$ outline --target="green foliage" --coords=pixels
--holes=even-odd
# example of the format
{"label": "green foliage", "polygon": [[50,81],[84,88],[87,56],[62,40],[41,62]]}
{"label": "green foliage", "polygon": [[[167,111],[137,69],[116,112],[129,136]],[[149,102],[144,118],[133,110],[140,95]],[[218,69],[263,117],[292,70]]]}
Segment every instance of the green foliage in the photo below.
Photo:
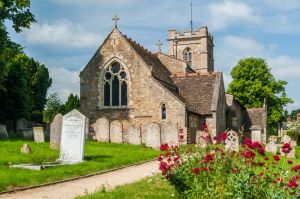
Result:
{"label": "green foliage", "polygon": [[59,113],[63,113],[64,112],[64,108],[63,104],[59,98],[57,93],[53,93],[52,95],[51,93],[47,99],[47,100],[44,111],[43,112],[43,121],[46,122],[51,122],[55,116],[55,115]]}
{"label": "green foliage", "polygon": [[78,96],[76,95],[74,95],[71,93],[68,98],[68,99],[65,104],[64,107],[64,112],[65,114],[73,110],[74,109],[80,110],[80,101]]}
{"label": "green foliage", "polygon": [[268,100],[267,101],[268,113],[268,123],[269,131],[274,134],[279,123],[283,122],[286,118],[286,113],[283,108],[286,105],[293,102],[292,99],[288,98],[285,91],[286,81],[280,80],[276,81],[275,77],[272,75],[271,70],[267,65],[264,59],[258,58],[247,58],[239,61],[239,63],[232,69],[231,74],[233,79],[228,88],[227,92],[232,94],[242,104],[248,108],[259,108],[263,107],[264,99]]}
{"label": "green foliage", "polygon": [[300,113],[300,109],[295,109],[297,110],[292,110],[290,115],[292,120],[296,120],[297,118],[297,114]]}
{"label": "green foliage", "polygon": [[293,140],[297,141],[298,144],[300,142],[299,137],[300,139],[300,123],[296,122],[292,122],[288,124],[287,135],[289,135]]}
{"label": "green foliage", "polygon": [[[39,164],[57,160],[59,156],[59,150],[51,150],[49,147],[49,143],[38,143],[21,140],[12,140],[10,141],[1,141],[0,146],[0,151],[1,155],[0,162],[0,192],[18,187],[24,186],[37,185],[60,180],[94,173],[131,164],[153,159],[159,154],[159,151],[145,147],[125,144],[117,144],[93,142],[86,142],[85,145],[84,162],[80,164],[64,166],[61,166],[40,171],[36,171],[23,169],[11,168],[8,167],[9,163],[14,164],[34,163]],[[32,153],[28,154],[24,154],[20,153],[20,149],[24,143],[28,143],[32,150]]]}

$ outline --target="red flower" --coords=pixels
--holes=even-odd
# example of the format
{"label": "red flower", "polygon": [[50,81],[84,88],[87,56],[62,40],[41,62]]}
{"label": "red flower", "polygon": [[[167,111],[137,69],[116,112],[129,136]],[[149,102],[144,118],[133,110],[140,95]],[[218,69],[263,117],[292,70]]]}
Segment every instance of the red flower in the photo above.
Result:
{"label": "red flower", "polygon": [[215,141],[217,141],[217,136],[214,136],[213,139]]}
{"label": "red flower", "polygon": [[227,138],[228,137],[226,132],[225,131],[221,133],[221,141],[224,142],[225,142],[225,141]]}
{"label": "red flower", "polygon": [[273,158],[274,160],[279,161],[280,160],[280,156],[276,155],[274,155]]}
{"label": "red flower", "polygon": [[267,161],[269,160],[269,157],[267,157],[263,158]]}
{"label": "red flower", "polygon": [[209,163],[213,164],[214,156],[211,154],[207,154],[204,159],[203,162],[205,163]]}
{"label": "red flower", "polygon": [[244,140],[244,144],[251,148],[253,148],[251,139],[247,138]]}
{"label": "red flower", "polygon": [[169,147],[167,143],[166,144],[162,144],[160,147],[161,152],[162,151],[166,151],[169,150]]}
{"label": "red flower", "polygon": [[286,161],[289,163],[287,164],[293,164],[293,161],[291,160]]}
{"label": "red flower", "polygon": [[289,188],[297,188],[299,186],[296,180],[292,179],[291,179],[287,185]]}
{"label": "red flower", "polygon": [[194,168],[193,171],[193,173],[197,175],[200,171],[200,169],[198,168]]}
{"label": "red flower", "polygon": [[202,131],[206,131],[208,127],[207,126],[205,122],[203,125],[202,123],[201,129]]}
{"label": "red flower", "polygon": [[290,152],[292,149],[291,145],[289,144],[291,143],[284,143],[281,148],[282,148],[282,152],[286,154],[290,153]]}
{"label": "red flower", "polygon": [[292,168],[292,171],[300,171],[300,164],[295,166]]}
{"label": "red flower", "polygon": [[246,158],[254,159],[255,157],[255,153],[249,150],[250,151],[242,152],[241,151],[241,155]]}

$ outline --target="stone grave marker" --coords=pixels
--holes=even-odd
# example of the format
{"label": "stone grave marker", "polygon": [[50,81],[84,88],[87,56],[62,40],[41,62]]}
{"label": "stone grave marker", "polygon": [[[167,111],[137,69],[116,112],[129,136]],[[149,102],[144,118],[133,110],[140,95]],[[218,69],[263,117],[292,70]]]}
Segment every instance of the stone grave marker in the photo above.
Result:
{"label": "stone grave marker", "polygon": [[162,142],[163,144],[167,143],[169,146],[172,145],[178,145],[178,133],[177,124],[175,124],[170,122],[165,124],[164,124],[162,133],[161,138],[162,138]]}
{"label": "stone grave marker", "polygon": [[0,124],[0,139],[8,139],[9,137],[7,131],[6,126],[2,124]]}
{"label": "stone grave marker", "polygon": [[197,146],[201,148],[203,148],[207,147],[211,140],[210,134],[208,132],[204,131],[197,131],[196,134],[196,138]]}
{"label": "stone grave marker", "polygon": [[27,128],[27,120],[23,118],[19,119],[18,119],[16,123],[16,130],[21,131],[22,130],[26,130]]}
{"label": "stone grave marker", "polygon": [[60,147],[61,139],[62,127],[63,115],[59,113],[54,118],[50,126],[50,148],[53,149],[59,149]]}
{"label": "stone grave marker", "polygon": [[284,143],[290,143],[291,139],[291,137],[287,135],[285,135],[281,137],[281,142]]}
{"label": "stone grave marker", "polygon": [[274,140],[271,140],[266,146],[266,151],[268,152],[272,152],[270,153],[276,154],[278,149],[278,147],[276,143],[275,144]]}
{"label": "stone grave marker", "polygon": [[147,129],[147,125],[141,125],[141,136],[142,144],[146,144]]}
{"label": "stone grave marker", "polygon": [[235,132],[231,130],[232,131],[227,132],[227,137],[225,141],[225,150],[228,151],[232,151],[239,152],[239,138],[236,132]]}
{"label": "stone grave marker", "polygon": [[86,126],[85,128],[86,122],[86,117],[78,111],[74,109],[63,117],[62,128],[61,141],[60,152],[60,156],[59,160],[64,163],[79,163],[83,161],[84,155],[85,132]]}
{"label": "stone grave marker", "polygon": [[187,144],[187,128],[185,127],[180,127],[178,130],[178,139],[179,145],[186,144]]}
{"label": "stone grave marker", "polygon": [[272,142],[277,143],[277,138],[278,140],[277,136],[270,136],[269,138],[269,142]]}
{"label": "stone grave marker", "polygon": [[38,143],[44,143],[45,141],[44,133],[43,128],[44,127],[33,127],[34,141]]}
{"label": "stone grave marker", "polygon": [[253,142],[257,142],[262,143],[262,138],[261,129],[252,129],[251,132],[251,141]]}
{"label": "stone grave marker", "polygon": [[130,127],[129,126],[128,133],[128,142],[129,144],[140,145],[141,143],[141,131],[139,126],[138,125],[134,125]]}
{"label": "stone grave marker", "polygon": [[97,119],[94,125],[95,134],[95,138],[97,141],[104,142],[109,142],[109,121],[105,118],[101,118]]}
{"label": "stone grave marker", "polygon": [[89,118],[86,118],[85,131],[85,140],[89,140],[90,135],[89,137],[90,130],[89,127]]}
{"label": "stone grave marker", "polygon": [[25,154],[29,154],[31,151],[31,149],[29,145],[25,143],[25,145],[24,143],[22,147],[21,148],[21,153]]}
{"label": "stone grave marker", "polygon": [[110,139],[111,143],[123,143],[123,139],[122,126],[121,122],[117,120],[115,120],[111,122],[110,127]]}
{"label": "stone grave marker", "polygon": [[145,135],[146,133],[145,140],[145,144],[147,147],[151,147],[154,148],[159,149],[159,148],[161,144],[161,138],[160,125],[156,123],[150,123],[145,126]]}
{"label": "stone grave marker", "polygon": [[295,148],[297,145],[296,141],[292,140],[290,143],[290,144],[292,148],[292,150],[290,151],[291,152],[285,155],[289,158],[296,158],[295,152]]}

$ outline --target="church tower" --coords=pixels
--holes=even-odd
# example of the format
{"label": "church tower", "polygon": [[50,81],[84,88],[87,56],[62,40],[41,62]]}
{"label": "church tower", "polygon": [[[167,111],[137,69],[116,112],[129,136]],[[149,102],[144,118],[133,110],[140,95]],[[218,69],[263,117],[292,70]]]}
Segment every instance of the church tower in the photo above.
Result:
{"label": "church tower", "polygon": [[188,66],[197,72],[213,72],[214,70],[213,48],[214,46],[213,42],[213,38],[208,31],[207,27],[202,27],[195,31],[189,31],[181,33],[175,30],[169,30],[168,35],[168,54],[187,63]]}

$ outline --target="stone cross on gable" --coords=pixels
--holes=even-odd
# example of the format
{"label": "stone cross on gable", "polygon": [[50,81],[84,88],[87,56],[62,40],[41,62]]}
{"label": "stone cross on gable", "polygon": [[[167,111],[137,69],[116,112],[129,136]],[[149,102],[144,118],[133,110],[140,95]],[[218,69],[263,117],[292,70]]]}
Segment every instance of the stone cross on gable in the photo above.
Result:
{"label": "stone cross on gable", "polygon": [[118,24],[118,20],[120,20],[120,19],[116,14],[112,19],[114,22],[114,27],[117,28]]}
{"label": "stone cross on gable", "polygon": [[164,44],[160,42],[162,41],[158,40],[157,46],[158,48],[158,52],[161,52],[161,46]]}

